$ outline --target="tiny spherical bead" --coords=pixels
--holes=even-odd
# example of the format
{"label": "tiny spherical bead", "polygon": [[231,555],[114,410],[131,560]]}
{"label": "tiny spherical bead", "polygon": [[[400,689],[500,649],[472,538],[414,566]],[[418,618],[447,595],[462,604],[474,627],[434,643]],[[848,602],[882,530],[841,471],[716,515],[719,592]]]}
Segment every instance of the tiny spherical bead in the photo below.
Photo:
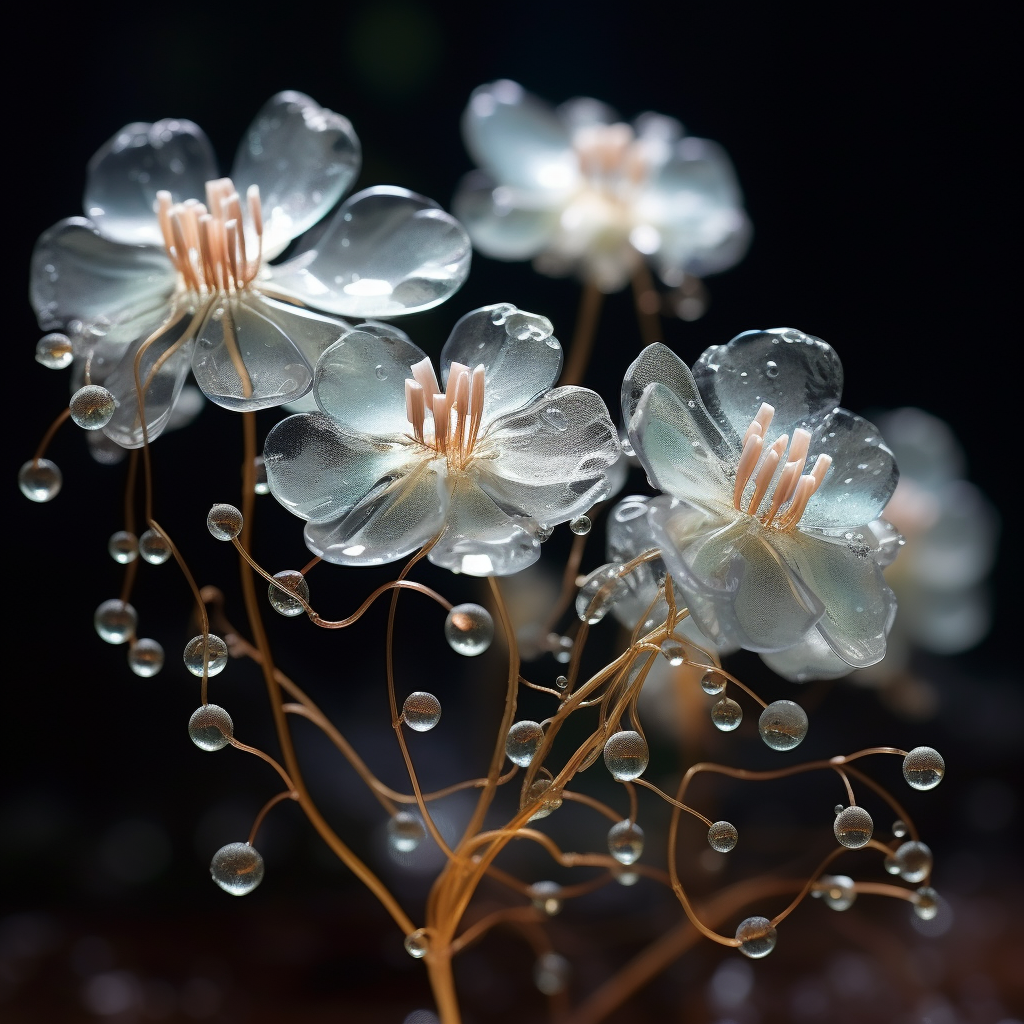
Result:
{"label": "tiny spherical bead", "polygon": [[415,731],[424,732],[431,730],[438,724],[442,712],[441,705],[437,697],[430,693],[422,691],[417,691],[408,695],[403,704],[402,713],[405,724]]}
{"label": "tiny spherical bead", "polygon": [[208,530],[215,539],[226,542],[238,537],[242,529],[244,522],[241,512],[234,506],[226,503],[213,504],[208,514],[207,521]]}
{"label": "tiny spherical bead", "polygon": [[922,887],[916,890],[916,896],[913,906],[914,913],[922,920],[929,921],[935,918],[939,912],[940,898],[936,890],[930,887]]}
{"label": "tiny spherical bead", "polygon": [[33,501],[41,503],[51,501],[59,492],[62,485],[62,475],[58,467],[50,460],[41,458],[30,460],[22,465],[18,475],[19,487],[24,496]]}
{"label": "tiny spherical bead", "polygon": [[562,910],[562,888],[558,883],[551,881],[541,881],[530,886],[529,895],[535,907],[549,916],[556,916]]}
{"label": "tiny spherical bead", "polygon": [[155,640],[143,638],[138,640],[130,646],[128,654],[128,664],[133,673],[144,678],[151,678],[160,672],[164,664],[165,657],[163,647]]}
{"label": "tiny spherical bead", "polygon": [[793,749],[805,739],[808,729],[808,718],[803,709],[796,703],[788,700],[777,700],[766,707],[759,717],[759,730],[762,740],[772,749],[782,751]]}
{"label": "tiny spherical bead", "polygon": [[737,928],[735,938],[741,942],[740,951],[749,958],[758,959],[768,955],[775,947],[777,939],[777,932],[768,919],[759,916],[745,918]]}
{"label": "tiny spherical bead", "polygon": [[103,602],[94,613],[94,626],[99,636],[106,642],[113,644],[121,644],[127,642],[134,636],[137,625],[137,614],[133,606],[118,599],[114,599]]}
{"label": "tiny spherical bead", "polygon": [[427,933],[424,929],[419,929],[414,932],[406,936],[404,940],[404,947],[409,955],[417,959],[423,958],[429,950],[429,941]]}
{"label": "tiny spherical bead", "polygon": [[188,728],[189,735],[193,743],[202,750],[210,752],[220,750],[229,744],[233,736],[233,721],[226,710],[214,704],[206,704],[198,708],[190,717]]}
{"label": "tiny spherical bead", "polygon": [[424,826],[418,817],[406,811],[399,811],[387,822],[387,834],[389,846],[397,853],[410,853],[414,851],[426,837],[426,832]]}
{"label": "tiny spherical bead", "polygon": [[524,796],[522,807],[540,801],[540,806],[533,812],[528,820],[532,821],[547,817],[554,811],[561,807],[563,801],[560,793],[549,794],[551,780],[545,778],[535,779]]}
{"label": "tiny spherical bead", "polygon": [[910,786],[918,790],[930,790],[939,784],[944,776],[945,768],[944,760],[938,752],[931,747],[919,746],[908,752],[904,759],[903,766],[903,775]]}
{"label": "tiny spherical bead", "polygon": [[842,846],[849,848],[859,848],[864,846],[871,840],[873,832],[873,821],[869,813],[862,807],[855,805],[847,807],[837,814],[834,821],[834,833],[837,840]]}
{"label": "tiny spherical bead", "polygon": [[73,421],[85,430],[98,430],[108,424],[116,411],[116,404],[113,396],[106,388],[96,385],[86,385],[78,390],[72,397],[70,404],[70,414]]}
{"label": "tiny spherical bead", "polygon": [[711,848],[718,852],[724,853],[732,851],[738,843],[738,831],[734,825],[726,821],[717,821],[709,829],[707,838]]}
{"label": "tiny spherical bead", "polygon": [[607,843],[610,854],[621,864],[628,865],[635,863],[642,854],[644,846],[644,833],[641,827],[634,822],[623,820],[613,825],[609,830],[607,837]]}
{"label": "tiny spherical bead", "polygon": [[466,656],[476,656],[485,652],[489,647],[493,638],[494,626],[492,617],[488,611],[480,605],[472,603],[465,603],[453,607],[447,616],[444,629],[446,638],[449,644],[456,652]]}
{"label": "tiny spherical bead", "polygon": [[661,652],[672,667],[679,667],[684,663],[686,653],[684,645],[677,639],[670,637],[661,643],[660,648]]}
{"label": "tiny spherical bead", "polygon": [[720,730],[726,732],[734,731],[740,725],[743,715],[741,706],[735,701],[728,697],[724,697],[714,704],[711,711],[712,723]]}
{"label": "tiny spherical bead", "polygon": [[227,646],[223,639],[214,634],[201,635],[191,639],[184,649],[183,658],[186,667],[190,673],[201,678],[204,673],[204,653],[207,659],[206,674],[211,677],[220,673],[227,664],[228,655]]}
{"label": "tiny spherical bead", "polygon": [[569,525],[572,533],[578,536],[582,536],[586,535],[591,531],[592,525],[590,518],[586,515],[580,515],[571,521]]}
{"label": "tiny spherical bead", "polygon": [[542,742],[544,737],[544,730],[538,722],[524,720],[513,724],[508,733],[506,740],[506,753],[510,760],[521,767],[528,767]]}
{"label": "tiny spherical bead", "polygon": [[235,842],[227,845],[218,850],[211,861],[210,872],[217,885],[227,892],[234,895],[244,895],[254,890],[262,881],[264,874],[264,863],[260,854],[250,844]]}
{"label": "tiny spherical bead", "polygon": [[156,530],[148,529],[139,537],[139,554],[148,564],[159,565],[164,563],[170,558],[172,553],[170,544],[164,536]]}
{"label": "tiny spherical bead", "polygon": [[822,887],[817,893],[831,909],[838,911],[847,910],[855,902],[857,894],[854,888],[853,879],[848,876],[837,875],[835,876],[823,876],[820,880]]}
{"label": "tiny spherical bead", "polygon": [[51,333],[46,335],[37,342],[34,359],[42,365],[50,369],[63,369],[70,365],[73,359],[73,348],[71,340],[66,335],[58,333]]}
{"label": "tiny spherical bead", "polygon": [[127,564],[135,560],[138,555],[138,540],[134,533],[126,531],[119,531],[110,536],[108,543],[108,552],[115,562],[119,564]]}
{"label": "tiny spherical bead", "polygon": [[717,670],[712,669],[706,672],[703,676],[700,684],[705,693],[709,695],[717,695],[723,692],[726,686],[728,681],[727,677]]}
{"label": "tiny spherical bead", "polygon": [[294,617],[305,613],[305,609],[301,601],[309,602],[309,588],[308,583],[302,573],[296,570],[285,570],[274,575],[274,580],[280,580],[282,585],[268,584],[268,600],[275,611],[286,617]]}
{"label": "tiny spherical bead", "polygon": [[535,964],[533,975],[536,987],[544,995],[553,996],[564,991],[568,985],[571,974],[571,969],[567,960],[557,953],[549,952],[542,955]]}
{"label": "tiny spherical bead", "polygon": [[918,883],[924,880],[932,870],[932,855],[930,849],[926,844],[916,841],[907,841],[898,848],[893,855],[898,865],[898,874],[906,881],[912,883]]}
{"label": "tiny spherical bead", "polygon": [[265,495],[270,493],[268,478],[264,457],[261,455],[255,457],[255,477],[254,490],[257,495]]}
{"label": "tiny spherical bead", "polygon": [[639,777],[646,770],[649,760],[649,752],[647,742],[635,731],[625,730],[613,734],[605,743],[603,754],[606,766],[614,778],[619,781],[630,781]]}

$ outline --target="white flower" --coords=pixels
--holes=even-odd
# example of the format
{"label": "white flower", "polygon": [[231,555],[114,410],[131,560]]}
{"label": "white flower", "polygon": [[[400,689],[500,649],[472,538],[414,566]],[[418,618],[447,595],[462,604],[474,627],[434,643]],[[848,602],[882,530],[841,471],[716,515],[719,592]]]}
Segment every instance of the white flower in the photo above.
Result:
{"label": "white flower", "polygon": [[477,251],[505,260],[534,259],[537,270],[557,276],[573,272],[605,291],[619,290],[629,279],[640,259],[648,258],[667,285],[681,285],[685,273],[705,274],[729,268],[743,256],[751,232],[730,160],[715,142],[686,136],[676,120],[657,114],[642,114],[632,126],[618,122],[611,109],[593,99],[575,99],[554,110],[512,81],[503,80],[475,89],[463,118],[465,144],[482,171],[465,178],[453,202],[456,214],[466,225]]}
{"label": "white flower", "polygon": [[88,165],[84,218],[64,219],[40,237],[33,252],[30,297],[43,330],[63,329],[74,335],[80,363],[89,362],[119,405],[104,433],[127,448],[143,442],[136,392],[135,363],[139,355],[149,438],[155,437],[166,424],[191,366],[206,397],[232,410],[254,410],[296,400],[309,389],[317,356],[349,328],[342,321],[310,311],[362,318],[399,315],[429,308],[451,296],[467,276],[471,250],[461,225],[431,201],[402,189],[376,186],[351,197],[317,236],[305,238],[292,258],[273,267],[267,263],[327,214],[355,179],[360,163],[359,143],[348,121],[296,91],[274,95],[257,115],[240,144],[230,178],[219,178],[211,145],[197,125],[179,119],[127,125],[97,152]]}
{"label": "white flower", "polygon": [[538,560],[541,541],[554,525],[574,518],[611,493],[612,469],[620,453],[617,433],[600,396],[581,387],[552,387],[561,369],[562,353],[549,321],[506,303],[475,310],[458,321],[441,354],[443,390],[428,359],[403,333],[381,325],[361,325],[326,351],[317,364],[313,393],[322,412],[293,415],[275,426],[266,440],[265,460],[271,492],[286,508],[306,520],[306,545],[319,556],[339,564],[366,565],[395,561],[436,540],[427,557],[437,565],[478,576],[512,574]]}

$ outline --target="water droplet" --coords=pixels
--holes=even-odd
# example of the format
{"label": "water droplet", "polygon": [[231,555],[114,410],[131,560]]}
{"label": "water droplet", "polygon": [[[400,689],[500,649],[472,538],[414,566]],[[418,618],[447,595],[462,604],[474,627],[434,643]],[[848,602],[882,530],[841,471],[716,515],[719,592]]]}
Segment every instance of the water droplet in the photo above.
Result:
{"label": "water droplet", "polygon": [[508,314],[504,323],[505,329],[508,336],[517,341],[537,341],[550,338],[553,333],[553,325],[546,317],[520,310]]}
{"label": "water droplet", "polygon": [[782,751],[792,749],[799,745],[806,736],[808,728],[808,718],[803,709],[796,703],[788,700],[777,700],[768,705],[761,714],[759,720],[759,730],[762,740],[772,749]]}
{"label": "water droplet", "polygon": [[820,889],[816,890],[827,905],[835,911],[844,911],[850,908],[856,899],[857,894],[854,888],[853,878],[843,875],[830,876],[826,875],[821,877],[819,881]]}
{"label": "water droplet", "polygon": [[760,916],[752,916],[742,921],[736,930],[735,936],[741,943],[739,950],[748,957],[756,959],[769,955],[775,947],[777,939],[777,932],[768,919]]}
{"label": "water droplet", "polygon": [[562,910],[562,886],[552,881],[541,881],[529,886],[529,895],[535,907],[549,916],[556,916]]}
{"label": "water droplet", "polygon": [[145,678],[151,678],[160,672],[164,664],[165,657],[163,648],[157,641],[143,637],[130,645],[127,658],[129,667],[135,675]]}
{"label": "water droplet", "polygon": [[576,612],[581,621],[594,625],[601,621],[614,604],[628,594],[628,587],[620,577],[621,566],[614,564],[607,564],[591,572],[585,579],[578,592],[575,603]]}
{"label": "water droplet", "polygon": [[923,881],[930,873],[932,869],[932,854],[929,847],[925,844],[917,841],[909,841],[902,844],[893,855],[898,865],[898,873],[906,882],[915,883]]}
{"label": "water droplet", "polygon": [[644,833],[640,826],[628,820],[624,820],[612,825],[607,835],[607,843],[610,854],[620,863],[624,865],[630,865],[636,862],[642,854],[644,846]]}
{"label": "water droplet", "polygon": [[672,637],[669,637],[661,643],[660,648],[661,652],[668,661],[671,666],[678,667],[684,663],[686,653],[684,645],[678,640]]}
{"label": "water droplet", "polygon": [[157,565],[165,563],[171,556],[171,546],[165,537],[156,530],[148,529],[139,537],[139,554],[148,564]]}
{"label": "water droplet", "polygon": [[712,706],[711,713],[712,721],[719,730],[726,732],[730,732],[736,729],[741,723],[743,714],[741,706],[735,701],[728,697],[724,697]]}
{"label": "water droplet", "polygon": [[244,895],[254,890],[264,878],[264,863],[260,854],[250,844],[235,842],[227,845],[218,850],[212,859],[210,867],[211,876],[218,886],[233,895]]}
{"label": "water droplet", "polygon": [[509,315],[516,312],[516,307],[508,303],[502,303],[494,307],[491,312],[491,322],[496,326],[501,326],[505,324]]}
{"label": "water droplet", "polygon": [[776,362],[772,360],[768,360],[766,364],[766,376],[773,379],[779,376],[779,368]]}
{"label": "water droplet", "polygon": [[893,824],[891,829],[892,833],[895,838],[902,838],[907,835],[908,831],[907,824],[900,819],[897,819]]}
{"label": "water droplet", "polygon": [[939,784],[944,776],[945,768],[944,760],[938,752],[933,748],[925,746],[919,746],[908,752],[904,759],[903,766],[903,775],[910,786],[918,790],[930,790]]}
{"label": "water droplet", "polygon": [[206,704],[194,711],[189,720],[188,730],[190,738],[196,746],[205,751],[216,751],[228,746],[233,736],[233,722],[227,711],[218,705]]}
{"label": "water droplet", "polygon": [[212,506],[208,514],[207,521],[208,530],[215,539],[227,542],[232,540],[239,536],[244,524],[243,516],[238,508],[230,504],[224,503],[217,503]]}
{"label": "water droplet", "polygon": [[640,873],[632,871],[613,870],[613,876],[618,884],[629,887],[637,883],[640,878]]}
{"label": "water droplet", "polygon": [[567,988],[571,975],[571,968],[567,960],[559,954],[552,952],[548,952],[539,957],[534,967],[533,976],[536,987],[544,995],[553,996],[562,992]]}
{"label": "water droplet", "polygon": [[844,847],[856,849],[864,846],[871,840],[873,832],[873,821],[869,813],[862,807],[856,805],[846,807],[834,819],[834,833],[837,840]]}
{"label": "water droplet", "polygon": [[121,644],[127,642],[134,636],[137,624],[137,614],[133,606],[118,599],[103,601],[94,614],[94,626],[99,636],[106,642],[113,644]]}
{"label": "water droplet", "polygon": [[115,562],[119,564],[127,564],[135,560],[138,554],[138,540],[135,534],[125,531],[118,531],[111,535],[108,542],[108,552]]}
{"label": "water droplet", "polygon": [[71,341],[66,335],[59,333],[50,333],[40,339],[36,346],[35,355],[35,360],[47,368],[56,370],[65,368],[70,365],[73,359],[73,349]]}
{"label": "water droplet", "polygon": [[419,732],[427,732],[434,728],[439,722],[441,715],[441,705],[437,697],[426,691],[416,691],[408,695],[403,703],[402,713],[405,723],[413,730]]}
{"label": "water droplet", "polygon": [[901,867],[900,863],[892,853],[884,858],[883,865],[885,871],[892,875],[897,875],[900,873]]}
{"label": "water droplet", "polygon": [[550,793],[551,780],[546,778],[539,778],[534,781],[524,795],[521,806],[524,807],[537,801],[541,801],[540,805],[528,820],[538,820],[548,816],[562,806],[562,798],[559,792]]}
{"label": "water droplet", "polygon": [[541,413],[541,419],[555,430],[561,432],[565,431],[568,426],[568,421],[564,413],[559,408],[548,406]]}
{"label": "water droplet", "polygon": [[637,778],[646,770],[649,760],[649,752],[647,743],[636,731],[626,730],[613,734],[605,743],[603,754],[606,767],[617,781],[630,781]]}
{"label": "water droplet", "polygon": [[578,536],[588,535],[592,527],[592,523],[590,519],[587,515],[580,515],[572,520],[569,525],[572,533]]}
{"label": "water droplet", "polygon": [[388,844],[394,852],[409,854],[415,851],[426,836],[425,828],[421,820],[414,814],[404,811],[399,811],[389,819],[386,827]]}
{"label": "water droplet", "polygon": [[385,381],[388,376],[386,369],[383,365],[376,365],[374,372],[376,378],[381,381]]}
{"label": "water droplet", "polygon": [[418,929],[404,938],[404,946],[408,954],[414,958],[419,959],[423,958],[427,953],[429,949],[429,942],[428,935],[425,929]]}
{"label": "water droplet", "polygon": [[567,664],[571,661],[574,642],[571,637],[562,635],[557,638],[557,649],[553,655],[556,661],[561,664]]}
{"label": "water droplet", "polygon": [[71,419],[79,426],[87,430],[97,430],[107,425],[116,411],[116,404],[113,396],[107,389],[97,385],[86,385],[75,392],[70,402]]}
{"label": "water droplet", "polygon": [[734,849],[738,841],[738,831],[734,825],[726,821],[717,821],[710,827],[707,836],[709,844],[713,850],[722,853],[727,853]]}
{"label": "water droplet", "polygon": [[523,720],[512,725],[507,735],[505,748],[507,756],[513,763],[523,767],[528,767],[544,739],[543,727],[535,721]]}
{"label": "water droplet", "polygon": [[700,684],[705,693],[712,695],[718,695],[724,691],[728,681],[727,677],[717,670],[712,669],[706,672],[702,678]]}
{"label": "water droplet", "polygon": [[568,684],[568,678],[564,675],[558,675],[555,680],[555,684],[558,689],[564,689]]}
{"label": "water droplet", "polygon": [[33,501],[42,503],[52,500],[60,491],[62,484],[62,475],[56,464],[44,458],[30,460],[22,465],[18,475],[19,488],[26,497]]}
{"label": "water droplet", "polygon": [[270,489],[268,479],[264,456],[258,455],[254,459],[255,467],[255,479],[254,490],[257,495],[265,495],[270,493]]}
{"label": "water droplet", "polygon": [[940,907],[940,897],[936,890],[930,887],[920,887],[916,892],[913,907],[914,912],[920,920],[929,921],[937,917]]}
{"label": "water droplet", "polygon": [[493,618],[486,609],[476,603],[465,603],[453,607],[447,616],[444,627],[446,639],[453,650],[465,656],[477,656],[486,651],[492,642],[494,630]]}
{"label": "water droplet", "polygon": [[220,673],[227,664],[228,653],[227,646],[222,638],[212,633],[205,635],[199,635],[191,639],[186,646],[183,653],[183,658],[185,665],[189,672],[198,677],[202,677],[204,673],[204,653],[208,661],[207,670],[207,675],[211,677]]}
{"label": "water droplet", "polygon": [[305,613],[305,609],[299,598],[303,601],[309,602],[309,586],[303,574],[296,570],[284,570],[274,575],[274,579],[281,581],[281,586],[274,584],[268,584],[268,600],[275,611],[286,617],[295,617]]}

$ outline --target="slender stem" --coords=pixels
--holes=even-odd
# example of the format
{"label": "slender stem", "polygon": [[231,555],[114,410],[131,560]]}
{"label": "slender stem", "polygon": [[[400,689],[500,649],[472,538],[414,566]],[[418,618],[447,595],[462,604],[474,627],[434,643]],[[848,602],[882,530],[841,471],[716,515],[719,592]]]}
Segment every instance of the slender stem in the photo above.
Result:
{"label": "slender stem", "polygon": [[285,791],[280,793],[268,800],[258,814],[251,829],[247,842],[251,846],[254,842],[263,821],[269,811],[279,803],[287,799],[296,799],[297,794],[293,791]]}
{"label": "slender stem", "polygon": [[646,264],[641,258],[637,264],[632,280],[632,285],[635,309],[643,343],[646,346],[661,340],[663,335],[659,313],[660,300]]}
{"label": "slender stem", "polygon": [[70,407],[66,407],[55,419],[44,434],[37,448],[33,457],[33,462],[36,463],[44,456],[49,444],[59,428],[70,416]]}
{"label": "slender stem", "polygon": [[570,349],[568,362],[564,370],[560,381],[561,385],[578,385],[582,383],[590,360],[604,299],[604,293],[593,284],[588,281],[583,287],[573,340]]}

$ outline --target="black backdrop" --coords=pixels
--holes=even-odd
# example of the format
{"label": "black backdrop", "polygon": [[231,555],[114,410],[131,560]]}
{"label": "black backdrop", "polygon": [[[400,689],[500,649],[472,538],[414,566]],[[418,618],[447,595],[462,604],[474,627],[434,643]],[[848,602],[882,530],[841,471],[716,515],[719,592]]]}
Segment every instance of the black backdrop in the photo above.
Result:
{"label": "black backdrop", "polygon": [[[60,218],[78,213],[86,160],[125,122],[181,115],[202,125],[226,166],[249,118],[273,91],[295,87],[350,117],[364,145],[364,167],[357,184],[398,183],[448,204],[457,178],[469,168],[457,119],[474,85],[505,76],[554,101],[593,94],[630,116],[650,108],[680,117],[690,132],[719,140],[734,159],[756,233],[750,253],[738,268],[710,280],[711,306],[701,321],[668,325],[668,339],[685,359],[750,327],[794,325],[837,347],[848,377],[844,404],[856,409],[919,405],[950,421],[968,452],[971,476],[1004,512],[995,631],[977,651],[929,669],[946,701],[937,721],[908,724],[884,713],[873,695],[835,687],[822,698],[815,751],[830,754],[860,742],[935,743],[959,769],[925,811],[936,849],[983,860],[989,893],[1008,894],[1001,876],[1015,829],[1006,814],[971,846],[970,808],[993,783],[1012,809],[1022,714],[1014,647],[1019,544],[1009,496],[1016,491],[1017,334],[1009,320],[1020,221],[1014,181],[1008,6],[797,9],[796,5],[438,5],[388,0],[327,6],[199,10],[112,6],[58,16],[22,9],[23,33],[7,36],[7,274],[13,443],[5,448],[9,501],[8,665],[0,846],[5,935],[36,952],[14,957],[0,989],[12,1021],[92,1020],[81,996],[98,974],[145,992],[144,1007],[112,1019],[165,1019],[397,1021],[427,998],[421,970],[407,959],[383,914],[326,859],[291,807],[266,825],[268,880],[248,901],[231,901],[207,882],[204,862],[274,790],[262,767],[230,751],[208,759],[183,739],[183,725],[199,696],[175,653],[188,632],[188,595],[171,566],[143,572],[138,595],[142,632],[165,643],[169,667],[151,682],[128,674],[121,650],[101,644],[91,629],[91,609],[120,585],[104,541],[120,524],[122,468],[97,467],[70,426],[52,444],[66,484],[55,503],[29,507],[12,479],[67,396],[66,379],[32,362],[37,329],[25,299],[27,259],[36,234]],[[204,511],[213,500],[237,500],[237,423],[209,407],[189,430],[162,439],[156,450],[157,502],[179,520],[176,536],[205,581],[223,583],[232,601],[231,560],[204,535]],[[380,618],[370,616],[364,641],[315,636],[306,622],[271,622],[283,659],[364,741],[375,766],[392,756],[380,674]],[[439,620],[410,613],[403,635],[414,661],[437,657],[449,736],[420,746],[427,775],[446,780],[481,770],[494,697],[437,643]],[[482,304],[507,300],[548,315],[567,341],[579,292],[574,282],[536,279],[527,267],[477,258],[468,284],[446,305],[403,326],[434,356],[455,317]],[[529,1019],[540,1012],[525,983],[530,961],[517,944],[500,939],[465,972],[472,1020]],[[370,860],[384,861],[373,807],[311,736],[302,734],[325,803]],[[718,955],[699,951],[619,1020],[711,1020],[702,982]],[[638,342],[626,293],[608,302],[590,383],[611,399]],[[257,675],[233,664],[214,688],[246,736],[272,747]],[[297,523],[265,498],[258,508],[265,532],[258,555],[274,570],[305,562]],[[327,614],[345,614],[385,573],[323,581]],[[805,959],[772,958],[784,980],[825,969],[810,951],[821,916],[796,945]],[[579,991],[595,986],[618,956],[585,951]],[[618,902],[601,919],[633,936],[629,906]],[[761,1020],[788,1019],[782,995],[758,1003]],[[473,596],[473,587],[434,576],[449,592]],[[423,883],[398,882],[414,906]],[[786,686],[766,678],[766,693],[784,697]],[[766,961],[757,976],[773,992]],[[850,941],[829,933],[830,950]]]}

